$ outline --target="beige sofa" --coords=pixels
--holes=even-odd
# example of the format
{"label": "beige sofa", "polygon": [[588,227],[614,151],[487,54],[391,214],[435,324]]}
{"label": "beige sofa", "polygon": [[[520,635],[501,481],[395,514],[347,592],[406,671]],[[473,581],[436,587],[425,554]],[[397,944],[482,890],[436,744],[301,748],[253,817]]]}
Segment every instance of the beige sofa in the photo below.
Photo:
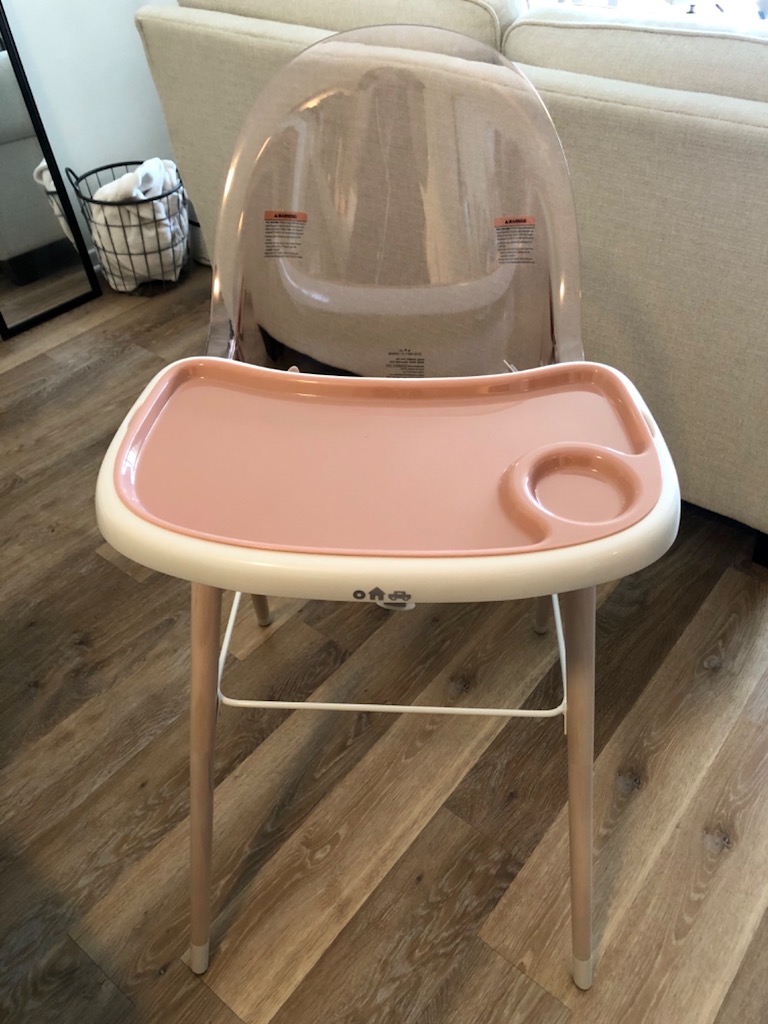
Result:
{"label": "beige sofa", "polygon": [[748,32],[671,18],[643,23],[595,8],[552,8],[526,12],[523,0],[181,0],[179,7],[143,7],[136,19],[166,116],[175,155],[212,252],[218,206],[233,145],[246,113],[268,76],[304,47],[335,31],[382,22],[427,23],[461,31],[494,46],[523,67],[542,94],[559,130],[571,170],[582,244],[584,341],[588,357],[620,367],[637,383],[661,425],[675,458],[685,499],[768,532],[768,340],[768,33],[758,19]]}

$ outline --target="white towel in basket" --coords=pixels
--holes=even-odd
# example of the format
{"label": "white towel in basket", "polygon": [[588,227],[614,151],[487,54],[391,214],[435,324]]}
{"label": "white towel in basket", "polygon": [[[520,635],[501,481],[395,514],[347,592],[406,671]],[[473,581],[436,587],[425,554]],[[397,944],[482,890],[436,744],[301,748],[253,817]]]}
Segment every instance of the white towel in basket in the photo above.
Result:
{"label": "white towel in basket", "polygon": [[[101,260],[102,269],[111,286],[119,291],[131,291],[144,282],[155,280],[177,280],[185,262],[188,233],[188,216],[182,188],[163,198],[155,198],[176,187],[180,181],[173,161],[151,158],[135,169],[100,187],[93,195],[94,202],[90,205],[92,234]],[[99,203],[120,203],[113,206]]]}

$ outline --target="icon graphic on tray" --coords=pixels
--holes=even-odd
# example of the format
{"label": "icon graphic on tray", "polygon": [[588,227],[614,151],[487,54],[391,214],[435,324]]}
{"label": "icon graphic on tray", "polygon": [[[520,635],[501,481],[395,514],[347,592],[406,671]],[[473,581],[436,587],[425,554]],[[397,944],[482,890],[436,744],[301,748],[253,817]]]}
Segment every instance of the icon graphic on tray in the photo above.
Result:
{"label": "icon graphic on tray", "polygon": [[375,587],[369,592],[359,589],[353,592],[353,598],[358,601],[368,599],[372,601],[382,601],[386,600],[394,603],[409,602],[411,599],[411,595],[403,590],[397,590],[387,594],[380,587]]}

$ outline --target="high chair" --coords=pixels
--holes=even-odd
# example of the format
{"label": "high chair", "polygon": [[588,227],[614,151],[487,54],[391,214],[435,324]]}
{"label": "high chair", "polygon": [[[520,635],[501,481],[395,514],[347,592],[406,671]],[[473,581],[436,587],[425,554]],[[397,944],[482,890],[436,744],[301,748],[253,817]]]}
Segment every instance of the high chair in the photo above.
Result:
{"label": "high chair", "polygon": [[[670,453],[639,393],[619,371],[582,360],[578,240],[567,168],[556,132],[539,97],[522,73],[489,47],[444,30],[389,26],[340,34],[308,49],[279,72],[261,95],[240,137],[225,187],[216,244],[209,355],[175,362],[152,380],[125,420],[105,457],[97,487],[98,525],[112,546],[143,565],[192,582],[191,783],[191,967],[203,973],[209,959],[214,730],[217,702],[240,706],[435,714],[567,717],[573,979],[585,989],[592,981],[591,888],[595,586],[647,566],[670,546],[678,529],[679,491]],[[268,595],[409,607],[416,602],[483,602],[538,597],[537,627],[545,628],[544,597],[560,594],[564,700],[546,711],[462,705],[439,707],[234,700],[220,688],[232,618],[219,654],[222,590],[253,594],[260,624],[269,623]]]}

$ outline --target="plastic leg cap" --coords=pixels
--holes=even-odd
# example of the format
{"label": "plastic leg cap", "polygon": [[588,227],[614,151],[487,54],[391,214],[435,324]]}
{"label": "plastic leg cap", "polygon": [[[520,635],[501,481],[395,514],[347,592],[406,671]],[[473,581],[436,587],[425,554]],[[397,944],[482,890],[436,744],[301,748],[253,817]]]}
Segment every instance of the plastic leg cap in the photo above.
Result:
{"label": "plastic leg cap", "polygon": [[190,945],[190,967],[193,972],[197,974],[202,974],[207,970],[209,963],[209,950],[210,942],[200,945]]}
{"label": "plastic leg cap", "polygon": [[573,976],[575,984],[581,989],[586,990],[590,989],[593,981],[593,963],[592,958],[585,960],[580,960],[573,957]]}

